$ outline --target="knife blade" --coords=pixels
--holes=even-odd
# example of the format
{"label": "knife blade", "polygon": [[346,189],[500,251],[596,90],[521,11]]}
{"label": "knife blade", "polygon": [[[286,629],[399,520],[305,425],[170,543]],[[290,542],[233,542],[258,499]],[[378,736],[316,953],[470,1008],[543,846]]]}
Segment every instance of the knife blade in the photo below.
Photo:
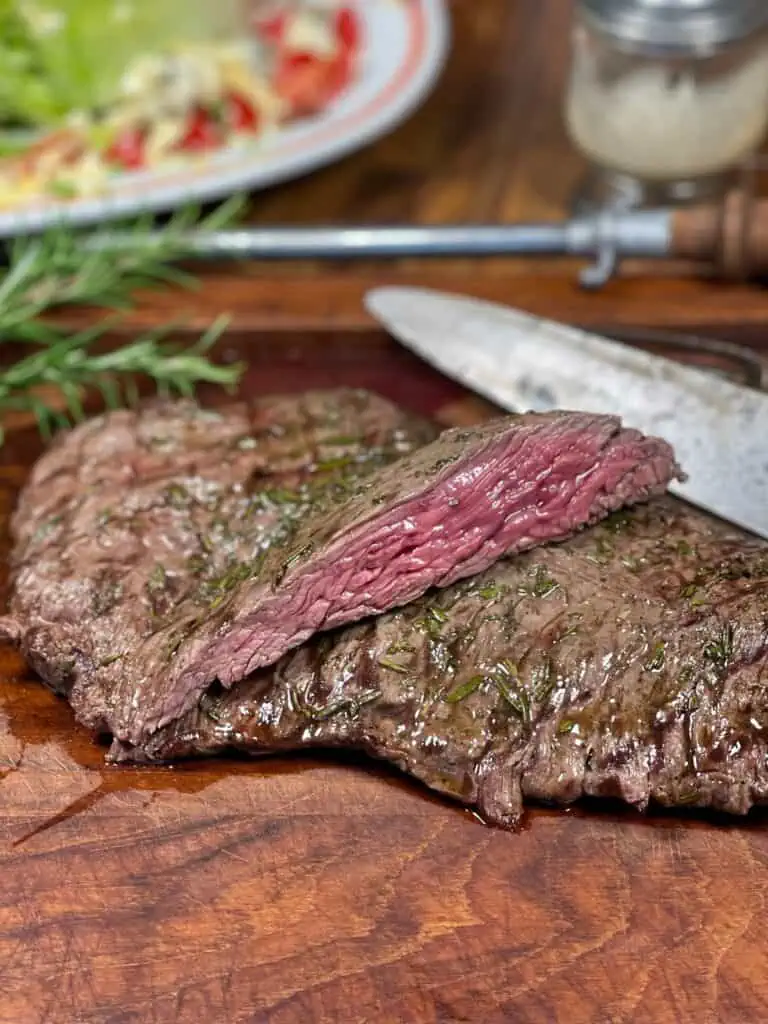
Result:
{"label": "knife blade", "polygon": [[499,305],[419,288],[378,288],[366,295],[366,308],[398,340],[448,376],[510,411],[545,411],[558,408],[620,415],[626,424],[663,437],[672,444],[689,479],[670,488],[685,500],[768,539],[768,396],[702,371],[562,324]]}

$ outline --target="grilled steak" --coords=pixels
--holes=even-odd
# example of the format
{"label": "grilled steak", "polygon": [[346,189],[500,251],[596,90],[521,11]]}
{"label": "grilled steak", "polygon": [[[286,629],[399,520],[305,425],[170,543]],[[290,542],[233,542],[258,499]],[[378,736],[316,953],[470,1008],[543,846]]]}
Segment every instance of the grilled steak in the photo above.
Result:
{"label": "grilled steak", "polygon": [[[507,417],[472,429],[450,431],[409,455],[394,438],[376,446],[379,463],[400,455],[398,463],[364,476],[359,429],[341,442],[341,462],[355,464],[343,492],[326,486],[287,504],[298,509],[277,516],[253,470],[270,466],[274,447],[244,431],[242,410],[234,428],[225,416],[224,443],[239,450],[234,469],[192,412],[187,414],[188,433],[171,444],[188,464],[181,479],[172,472],[173,451],[152,456],[132,438],[148,428],[139,417],[117,419],[119,443],[107,443],[108,463],[100,454],[117,427],[111,419],[71,435],[38,468],[18,518],[22,567],[17,577],[12,613],[23,649],[39,672],[55,685],[71,685],[70,698],[80,719],[136,744],[192,707],[215,678],[227,687],[299,645],[314,633],[411,601],[434,585],[445,586],[484,569],[507,551],[522,551],[546,541],[558,540],[624,506],[660,493],[679,471],[668,444],[622,427],[617,418],[576,413]],[[50,534],[28,533],[39,500],[58,521]],[[306,470],[314,464],[315,436],[308,447],[298,435],[289,454]],[[162,449],[173,430],[158,433],[153,420],[148,443]],[[112,489],[83,497],[83,479],[97,487],[106,478]],[[55,503],[39,494],[52,477]],[[275,434],[274,414],[267,412],[266,430]],[[98,451],[93,468],[88,438]],[[242,496],[248,479],[255,494]]]}
{"label": "grilled steak", "polygon": [[768,546],[733,535],[671,498],[612,518],[562,544],[503,560],[480,576],[431,593],[399,611],[319,637],[228,691],[214,686],[191,713],[153,736],[141,752],[115,744],[114,760],[174,758],[237,748],[254,754],[316,746],[351,747],[388,760],[433,788],[478,808],[488,821],[510,826],[518,819],[524,797],[567,804],[583,795],[618,797],[643,809],[651,799],[665,805],[710,807],[739,814],[768,799]]}
{"label": "grilled steak", "polygon": [[[269,545],[284,542],[321,495],[332,500],[342,499],[353,480],[435,438],[437,428],[364,391],[340,390],[269,398],[211,413],[187,402],[155,403],[138,411],[120,411],[91,420],[61,437],[35,466],[10,525],[16,541],[12,562],[13,590],[9,616],[0,622],[3,632],[18,643],[33,667],[53,689],[68,695],[80,720],[103,731],[125,711],[114,704],[121,665],[164,625],[177,603],[189,593],[211,608]],[[162,658],[155,667],[162,673],[168,661]]]}

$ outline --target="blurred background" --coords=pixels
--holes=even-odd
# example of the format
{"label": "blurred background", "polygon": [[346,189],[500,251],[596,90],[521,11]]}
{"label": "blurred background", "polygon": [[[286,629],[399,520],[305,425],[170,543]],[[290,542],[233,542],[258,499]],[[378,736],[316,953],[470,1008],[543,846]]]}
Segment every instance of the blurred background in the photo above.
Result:
{"label": "blurred background", "polygon": [[[220,4],[107,0],[19,0],[5,9],[4,159],[0,160],[0,235],[25,236],[62,221],[91,228],[146,211],[164,216],[192,201],[211,205],[234,194],[247,200],[239,222],[262,232],[197,265],[207,285],[197,297],[151,294],[130,316],[148,324],[175,311],[199,327],[223,309],[244,327],[361,326],[368,324],[361,297],[372,284],[394,281],[450,287],[582,323],[657,324],[748,331],[763,318],[762,291],[742,283],[768,264],[768,208],[756,217],[754,199],[764,190],[761,163],[768,113],[768,5],[761,0],[241,0]],[[542,258],[523,244],[479,257],[460,230],[447,257],[419,256],[406,238],[396,259],[371,257],[378,227],[433,226],[447,228],[559,224],[600,213],[709,208],[710,220],[690,219],[656,251],[643,253],[634,221],[627,222],[631,246],[612,261],[602,236],[584,247],[579,262],[553,248]],[[357,228],[342,259],[309,234],[311,258],[274,259],[294,242],[292,228]],[[578,285],[577,273],[585,258],[606,263],[600,302]],[[736,192],[749,201],[726,209],[725,197]]]}

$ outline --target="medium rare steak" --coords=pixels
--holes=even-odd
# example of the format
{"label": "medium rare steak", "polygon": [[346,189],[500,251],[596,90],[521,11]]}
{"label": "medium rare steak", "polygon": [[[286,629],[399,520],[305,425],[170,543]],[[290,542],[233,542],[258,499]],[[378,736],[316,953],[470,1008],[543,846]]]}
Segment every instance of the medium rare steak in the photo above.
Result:
{"label": "medium rare steak", "polygon": [[384,758],[432,787],[478,809],[491,822],[509,826],[518,820],[524,797],[567,804],[584,795],[618,797],[642,809],[652,800],[665,805],[709,807],[738,814],[768,800],[768,546],[733,535],[669,497],[612,518],[566,542],[503,561],[475,578],[429,594],[399,611],[319,637],[228,691],[215,685],[192,712],[153,736],[141,752],[115,743],[113,759],[169,759],[236,748],[254,754],[308,747],[350,747]]}
{"label": "medium rare steak", "polygon": [[[432,586],[447,586],[486,568],[503,554],[562,539],[616,509],[661,493],[679,471],[668,444],[625,428],[613,417],[568,412],[507,417],[471,429],[450,431],[412,453],[395,437],[374,446],[379,464],[401,455],[397,463],[364,475],[375,460],[364,453],[358,429],[351,439],[335,437],[343,452],[325,468],[352,465],[341,486],[314,486],[310,496],[289,497],[302,478],[281,484],[285,499],[277,513],[270,498],[275,436],[286,432],[272,413],[263,414],[269,445],[240,420],[217,427],[188,411],[179,439],[170,427],[149,430],[141,415],[123,414],[75,432],[39,465],[16,520],[21,568],[16,578],[11,626],[33,665],[51,684],[70,688],[70,699],[80,720],[136,745],[193,706],[213,679],[229,686],[321,631],[412,601]],[[307,473],[315,463],[316,436],[306,441],[300,430],[286,456]],[[225,453],[210,440],[218,428],[225,440]],[[181,477],[174,472],[174,452],[185,466]],[[238,453],[231,467],[227,455],[233,444]],[[36,511],[45,508],[42,529]]]}
{"label": "medium rare steak", "polygon": [[[37,463],[21,496],[11,526],[15,540],[11,610],[0,626],[17,643],[34,668],[53,689],[68,695],[79,718],[97,729],[107,729],[125,710],[114,705],[121,671],[131,672],[127,663],[166,622],[176,604],[189,594],[213,608],[246,565],[253,564],[270,545],[283,542],[322,495],[331,500],[342,499],[353,480],[435,438],[437,428],[366,392],[344,389],[265,398],[248,405],[239,402],[213,413],[188,402],[155,402],[136,411],[116,411],[89,421],[60,437]],[[166,657],[154,667],[166,671]]]}

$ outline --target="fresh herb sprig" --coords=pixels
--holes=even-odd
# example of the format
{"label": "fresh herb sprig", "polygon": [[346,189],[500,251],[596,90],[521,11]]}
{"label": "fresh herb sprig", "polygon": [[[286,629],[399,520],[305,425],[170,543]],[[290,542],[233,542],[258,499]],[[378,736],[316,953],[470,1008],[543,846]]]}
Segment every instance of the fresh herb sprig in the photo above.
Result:
{"label": "fresh herb sprig", "polygon": [[[73,334],[47,317],[55,310],[68,305],[89,305],[112,311],[130,310],[136,288],[175,286],[194,287],[197,279],[172,264],[185,255],[183,236],[192,229],[212,232],[234,221],[243,203],[237,199],[227,202],[205,218],[190,207],[173,216],[161,230],[152,232],[152,245],[146,243],[153,219],[142,218],[130,228],[136,242],[106,256],[96,243],[90,252],[86,235],[62,226],[39,237],[19,239],[9,246],[9,266],[0,276],[0,341],[34,344],[34,351],[0,372],[0,416],[9,411],[34,413],[43,434],[48,437],[54,428],[83,419],[83,391],[95,388],[109,408],[134,403],[138,396],[137,378],[148,377],[161,395],[192,395],[199,383],[212,383],[233,389],[243,373],[242,363],[224,366],[213,364],[207,354],[227,323],[220,317],[195,344],[177,345],[166,340],[173,325],[145,334],[109,352],[94,351],[94,344],[116,325],[115,314],[103,317],[95,326]],[[41,386],[57,387],[63,398],[64,410],[51,407],[40,394]]]}
{"label": "fresh herb sprig", "polygon": [[[206,353],[226,325],[226,320],[219,320],[194,344],[183,347],[166,342],[155,336],[145,336],[107,353],[93,353],[88,347],[103,326],[56,341],[23,358],[0,374],[0,414],[11,411],[33,413],[44,437],[49,438],[55,428],[66,427],[71,421],[80,422],[85,416],[82,400],[82,389],[92,388],[100,393],[107,407],[113,409],[125,405],[134,405],[138,399],[137,376],[146,376],[154,382],[159,394],[166,396],[176,393],[191,397],[197,384],[205,382],[233,388],[242,373],[241,365],[217,366],[206,357]],[[43,384],[59,386],[66,408],[62,411],[46,403],[36,391]],[[0,444],[4,438],[0,425]]]}

